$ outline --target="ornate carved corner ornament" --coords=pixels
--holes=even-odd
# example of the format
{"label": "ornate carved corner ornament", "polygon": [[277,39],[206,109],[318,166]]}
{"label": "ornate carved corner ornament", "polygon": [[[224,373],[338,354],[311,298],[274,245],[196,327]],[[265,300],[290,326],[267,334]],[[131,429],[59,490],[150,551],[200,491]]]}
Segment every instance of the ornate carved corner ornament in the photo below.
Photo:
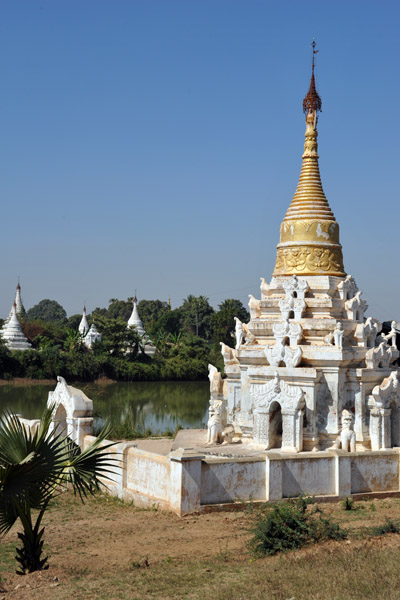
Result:
{"label": "ornate carved corner ornament", "polygon": [[251,333],[247,324],[241,322],[238,317],[234,317],[235,323],[235,331],[234,336],[236,340],[235,350],[238,351],[242,344],[247,345],[254,343],[257,343],[256,337]]}
{"label": "ornate carved corner ornament", "polygon": [[249,302],[248,304],[250,315],[251,320],[259,318],[261,315],[261,301],[257,299],[251,294],[249,294]]}
{"label": "ornate carved corner ornament", "polygon": [[343,324],[337,320],[335,328],[332,332],[325,336],[324,340],[326,344],[341,348],[343,347],[344,332],[343,328]]}
{"label": "ornate carved corner ornament", "polygon": [[384,368],[388,368],[392,362],[394,362],[399,356],[399,351],[394,347],[388,345],[386,341],[382,341],[377,348],[372,348],[368,350],[365,357],[366,367],[369,369]]}
{"label": "ornate carved corner ornament", "polygon": [[266,299],[270,294],[270,286],[266,281],[264,277],[262,277],[260,278],[261,284],[260,282],[261,299]]}
{"label": "ornate carved corner ornament", "polygon": [[339,283],[337,287],[339,294],[340,299],[344,301],[348,300],[354,297],[359,290],[357,285],[354,279],[351,275],[347,275],[345,279]]}
{"label": "ornate carved corner ornament", "polygon": [[221,348],[221,353],[223,357],[225,365],[238,364],[239,362],[236,355],[236,351],[222,342],[220,342]]}
{"label": "ornate carved corner ornament", "polygon": [[379,320],[372,317],[368,317],[365,323],[361,323],[357,325],[355,332],[355,337],[360,347],[369,348],[374,348],[377,336],[382,326]]}
{"label": "ornate carved corner ornament", "polygon": [[368,308],[367,302],[361,298],[362,291],[358,291],[353,298],[349,299],[350,300],[345,301],[345,309],[347,314],[347,318],[354,321],[363,321],[364,314]]}
{"label": "ornate carved corner ornament", "polygon": [[391,423],[392,415],[392,409],[395,408],[398,412],[399,402],[399,384],[397,371],[393,371],[390,376],[384,379],[381,384],[374,387],[368,401],[368,405],[370,409],[370,428],[371,450],[379,450],[392,447],[392,434],[398,437],[398,421],[396,423]]}
{"label": "ornate carved corner ornament", "polygon": [[399,386],[398,375],[397,371],[393,371],[390,376],[385,378],[380,385],[375,386],[372,391],[372,396],[373,400],[369,402],[370,408],[389,408],[392,402],[398,402],[399,394]]}

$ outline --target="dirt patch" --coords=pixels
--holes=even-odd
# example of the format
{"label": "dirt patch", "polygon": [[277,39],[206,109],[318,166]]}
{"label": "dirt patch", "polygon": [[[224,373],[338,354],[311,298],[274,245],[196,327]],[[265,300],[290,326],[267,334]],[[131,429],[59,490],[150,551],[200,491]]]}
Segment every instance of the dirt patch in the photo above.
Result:
{"label": "dirt patch", "polygon": [[[117,600],[190,598],[194,600],[224,599],[281,600],[294,597],[298,600],[333,600],[338,598],[371,599],[383,597],[387,600],[399,598],[398,567],[400,556],[400,536],[396,534],[326,543],[305,548],[295,552],[254,561],[246,550],[252,516],[243,511],[204,514],[181,518],[172,513],[155,510],[141,510],[108,496],[101,496],[91,499],[83,506],[69,491],[56,499],[45,520],[45,540],[50,566],[50,570],[21,577],[15,575],[14,549],[17,542],[16,527],[0,541],[0,600],[63,600],[67,598]],[[356,510],[344,511],[340,502],[321,505],[321,509],[344,527],[352,529],[382,524],[386,518],[400,519],[400,500],[396,498],[355,503]],[[387,587],[380,595],[375,588],[380,577],[376,570],[382,569]]]}

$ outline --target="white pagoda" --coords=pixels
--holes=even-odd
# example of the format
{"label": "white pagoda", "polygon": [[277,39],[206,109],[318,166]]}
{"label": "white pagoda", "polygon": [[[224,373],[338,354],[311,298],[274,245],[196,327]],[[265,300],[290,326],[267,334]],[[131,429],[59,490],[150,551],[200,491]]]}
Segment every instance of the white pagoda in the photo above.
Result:
{"label": "white pagoda", "polygon": [[286,452],[317,451],[335,447],[344,449],[348,439],[351,448],[358,451],[379,450],[400,446],[400,405],[399,368],[393,364],[400,355],[396,345],[396,322],[387,336],[381,333],[381,324],[376,318],[364,316],[368,307],[353,277],[345,272],[339,236],[339,227],[323,191],[318,164],[317,125],[321,102],[315,86],[313,59],[310,87],[303,103],[306,125],[303,159],[298,186],[281,225],[275,268],[269,285],[262,277],[260,300],[250,296],[250,322],[245,324],[236,319],[236,349],[221,344],[227,379],[220,379],[220,374],[210,371],[211,391],[210,414],[214,415],[211,425],[220,418],[221,426],[232,426],[236,434],[266,450],[276,448]]}
{"label": "white pagoda", "polygon": [[128,321],[128,327],[135,327],[140,337],[145,340],[145,344],[144,351],[146,355],[150,356],[154,355],[156,349],[149,337],[147,336],[142,322],[140,318],[137,306],[137,299],[135,295],[133,303],[133,310],[131,315]]}
{"label": "white pagoda", "polygon": [[13,311],[14,304],[15,304],[17,317],[26,312],[25,311],[22,301],[21,294],[21,287],[19,282],[18,282],[16,290],[15,298],[9,314],[7,318],[4,323],[3,328],[7,325],[11,318]]}
{"label": "white pagoda", "polygon": [[92,348],[93,344],[97,342],[101,342],[102,338],[102,336],[97,329],[94,323],[93,322],[89,330],[84,337],[83,341],[85,345],[89,348]]}
{"label": "white pagoda", "polygon": [[82,318],[80,322],[78,330],[81,335],[84,336],[88,333],[89,329],[89,325],[87,319],[86,311],[86,307],[84,305],[83,309]]}
{"label": "white pagoda", "polygon": [[10,317],[8,321],[4,326],[1,332],[1,335],[4,340],[6,345],[8,349],[13,350],[26,350],[32,347],[28,341],[23,332],[17,316],[17,308],[16,303],[14,303],[11,312]]}

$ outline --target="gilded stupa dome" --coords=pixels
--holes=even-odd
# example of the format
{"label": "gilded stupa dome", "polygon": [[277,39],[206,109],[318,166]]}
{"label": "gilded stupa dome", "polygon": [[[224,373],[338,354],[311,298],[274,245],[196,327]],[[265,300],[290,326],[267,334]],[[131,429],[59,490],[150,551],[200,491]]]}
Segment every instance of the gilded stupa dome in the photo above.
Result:
{"label": "gilded stupa dome", "polygon": [[323,189],[320,176],[318,159],[317,130],[318,114],[321,110],[322,102],[316,89],[314,71],[315,42],[313,42],[313,53],[312,72],[309,90],[303,102],[303,109],[306,115],[306,127],[303,160],[298,185],[280,228],[280,241],[277,247],[277,257],[273,276],[286,275],[324,275],[345,276],[341,246],[339,242],[339,226],[329,205]]}

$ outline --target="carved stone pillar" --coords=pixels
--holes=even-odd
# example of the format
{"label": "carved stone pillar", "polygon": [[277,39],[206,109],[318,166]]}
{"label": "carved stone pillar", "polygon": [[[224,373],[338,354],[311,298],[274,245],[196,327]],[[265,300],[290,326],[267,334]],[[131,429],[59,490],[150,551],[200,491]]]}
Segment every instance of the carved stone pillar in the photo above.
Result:
{"label": "carved stone pillar", "polygon": [[372,408],[370,414],[370,425],[371,447],[372,450],[377,450],[389,448],[391,447],[391,425],[390,421],[391,409],[377,408]]}
{"label": "carved stone pillar", "polygon": [[254,439],[255,443],[260,444],[265,444],[268,450],[270,445],[270,441],[269,412],[258,410],[256,409],[254,412]]}
{"label": "carved stone pillar", "polygon": [[282,412],[282,450],[289,451],[299,452],[302,450],[303,442],[303,409],[287,409]]}
{"label": "carved stone pillar", "polygon": [[381,436],[382,434],[381,443],[381,449],[391,448],[391,409],[385,409],[381,408],[380,410],[382,423]]}

